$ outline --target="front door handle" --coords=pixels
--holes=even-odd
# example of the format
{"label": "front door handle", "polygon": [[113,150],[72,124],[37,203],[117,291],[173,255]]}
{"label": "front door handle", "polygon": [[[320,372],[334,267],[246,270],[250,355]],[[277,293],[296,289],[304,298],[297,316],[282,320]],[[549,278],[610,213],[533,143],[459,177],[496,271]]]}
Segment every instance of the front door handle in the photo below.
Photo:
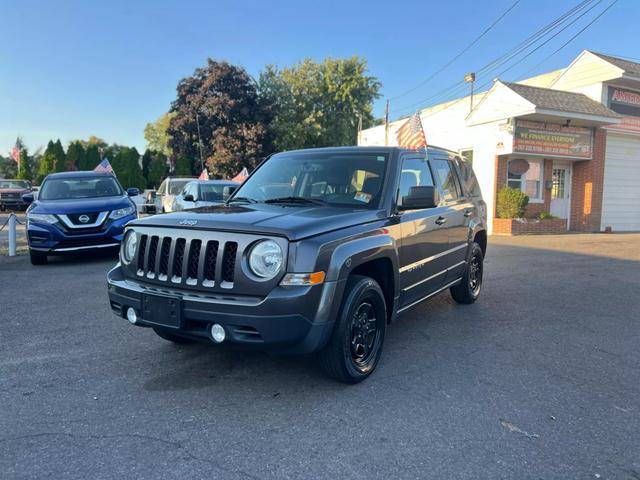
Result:
{"label": "front door handle", "polygon": [[442,225],[446,223],[447,219],[445,217],[439,216],[435,221],[436,224],[438,225]]}
{"label": "front door handle", "polygon": [[470,210],[465,210],[464,213],[464,217],[470,217],[472,215],[472,211]]}

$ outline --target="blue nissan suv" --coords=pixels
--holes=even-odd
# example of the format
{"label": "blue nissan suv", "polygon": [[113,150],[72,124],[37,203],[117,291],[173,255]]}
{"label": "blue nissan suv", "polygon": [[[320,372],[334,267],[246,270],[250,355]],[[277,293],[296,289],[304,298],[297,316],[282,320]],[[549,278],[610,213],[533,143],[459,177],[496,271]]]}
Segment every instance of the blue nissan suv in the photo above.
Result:
{"label": "blue nissan suv", "polygon": [[138,188],[131,188],[125,191],[115,177],[108,173],[101,173],[90,171],[77,171],[52,174],[46,177],[41,186],[36,200],[32,194],[23,195],[23,199],[30,204],[27,210],[27,232],[31,263],[35,265],[47,264],[47,255],[61,254],[77,251],[118,247],[123,237],[124,226],[137,216],[135,205],[128,197],[139,194]]}

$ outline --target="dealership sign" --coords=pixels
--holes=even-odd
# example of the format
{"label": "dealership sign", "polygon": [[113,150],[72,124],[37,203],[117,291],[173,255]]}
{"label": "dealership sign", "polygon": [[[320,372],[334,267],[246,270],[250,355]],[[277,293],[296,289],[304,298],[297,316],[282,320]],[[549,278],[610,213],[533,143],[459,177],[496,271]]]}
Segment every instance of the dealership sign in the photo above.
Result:
{"label": "dealership sign", "polygon": [[522,120],[518,119],[516,122],[513,141],[513,152],[518,153],[587,159],[592,159],[593,132],[591,128],[567,126],[556,124]]}
{"label": "dealership sign", "polygon": [[634,116],[640,117],[640,93],[615,87],[609,87],[608,91],[609,103],[609,108],[614,111],[623,115]]}

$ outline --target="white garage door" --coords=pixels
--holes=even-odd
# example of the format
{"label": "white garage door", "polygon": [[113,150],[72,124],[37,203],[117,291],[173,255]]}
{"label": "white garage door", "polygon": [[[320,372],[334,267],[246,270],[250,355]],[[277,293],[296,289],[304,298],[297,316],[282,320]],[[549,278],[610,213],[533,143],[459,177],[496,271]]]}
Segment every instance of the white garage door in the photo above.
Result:
{"label": "white garage door", "polygon": [[604,178],[602,225],[603,229],[609,226],[615,231],[640,231],[640,137],[633,135],[613,134],[609,133],[607,137]]}

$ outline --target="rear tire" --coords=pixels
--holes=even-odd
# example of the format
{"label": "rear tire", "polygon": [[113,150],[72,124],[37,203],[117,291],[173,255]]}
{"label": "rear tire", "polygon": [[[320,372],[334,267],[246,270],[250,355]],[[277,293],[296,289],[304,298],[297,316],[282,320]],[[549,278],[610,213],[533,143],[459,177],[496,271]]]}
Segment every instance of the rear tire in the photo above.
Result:
{"label": "rear tire", "polygon": [[30,249],[29,251],[30,255],[30,261],[32,265],[46,265],[48,262],[47,255],[44,253],[35,251]]}
{"label": "rear tire", "polygon": [[319,355],[320,364],[328,375],[344,383],[355,384],[367,378],[375,369],[381,356],[387,321],[387,308],[382,290],[376,281],[366,276],[353,275],[348,279],[343,298],[343,302],[329,342]]}
{"label": "rear tire", "polygon": [[483,253],[479,244],[472,242],[469,246],[467,258],[467,262],[464,274],[461,283],[450,288],[450,293],[455,301],[462,304],[471,304],[475,302],[479,296],[481,291],[483,275]]}
{"label": "rear tire", "polygon": [[156,334],[163,339],[171,342],[177,344],[190,344],[195,342],[195,341],[172,333],[165,330],[153,327],[153,329]]}

